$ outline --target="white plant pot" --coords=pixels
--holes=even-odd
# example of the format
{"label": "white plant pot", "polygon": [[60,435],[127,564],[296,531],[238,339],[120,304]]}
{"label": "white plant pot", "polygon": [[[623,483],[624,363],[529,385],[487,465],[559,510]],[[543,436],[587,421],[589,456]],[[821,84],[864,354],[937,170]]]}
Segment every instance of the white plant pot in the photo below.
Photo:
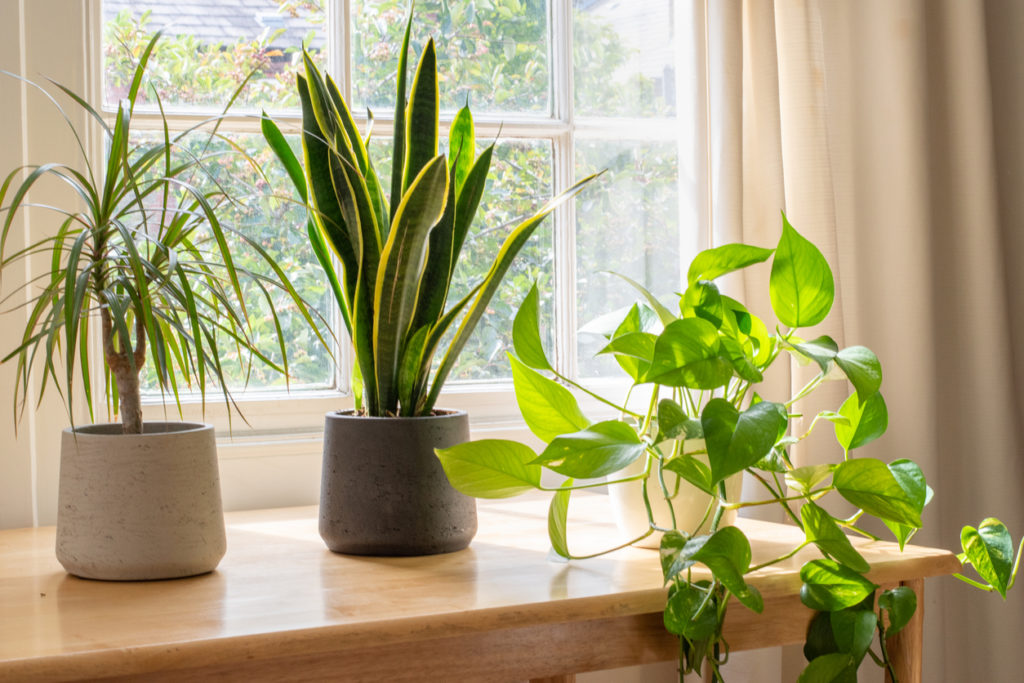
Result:
{"label": "white plant pot", "polygon": [[[643,498],[643,484],[641,480],[608,485],[609,496],[613,514],[623,542],[638,538],[649,529],[648,515]],[[676,492],[672,499],[672,510],[675,516],[675,528],[690,534],[707,533],[710,529],[711,515],[702,523],[712,497],[670,472],[665,472],[665,482],[670,492]],[[672,516],[657,479],[656,473],[652,473],[648,482],[648,496],[655,523],[662,528],[672,528]],[[726,500],[738,501],[742,491],[742,473],[726,478]],[[641,474],[646,464],[645,458],[639,458],[627,468],[608,476],[609,481]],[[656,532],[633,545],[646,548],[659,548],[662,534]],[[704,440],[691,438],[684,443],[684,452],[691,453],[704,450]],[[726,510],[720,522],[720,526],[734,525],[737,514],[735,510]],[[707,454],[698,453],[693,456],[708,464]]]}
{"label": "white plant pot", "polygon": [[102,424],[64,430],[62,437],[56,548],[57,558],[69,573],[86,578],[110,580],[143,580],[177,578],[213,571],[227,550],[213,426],[194,423],[170,422],[146,422],[142,435],[124,435],[120,424]]}

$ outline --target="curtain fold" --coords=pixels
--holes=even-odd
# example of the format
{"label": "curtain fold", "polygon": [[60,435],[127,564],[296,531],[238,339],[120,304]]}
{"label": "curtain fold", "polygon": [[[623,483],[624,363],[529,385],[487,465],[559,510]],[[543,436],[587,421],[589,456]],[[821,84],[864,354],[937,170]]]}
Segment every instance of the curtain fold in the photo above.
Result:
{"label": "curtain fold", "polygon": [[[878,353],[885,373],[883,387],[890,414],[888,434],[859,453],[889,461],[908,456],[920,464],[937,495],[924,514],[925,528],[913,542],[957,549],[960,528],[990,515],[1001,518],[1018,540],[1024,532],[1024,461],[1021,456],[1024,412],[1018,390],[1024,377],[1024,273],[1015,260],[1024,252],[1024,8],[1013,0],[858,0],[734,0],[694,4],[705,25],[706,88],[708,129],[706,231],[712,245],[739,240],[769,246],[777,242],[783,209],[796,228],[820,247],[832,266],[838,290],[830,318],[811,334],[828,333],[841,345],[864,344]],[[1007,681],[1019,678],[1018,643],[1024,624],[1020,588],[1006,604],[948,577],[927,582],[925,681]],[[793,451],[800,465],[833,458],[836,446],[828,429]],[[751,301],[767,302],[766,272],[755,271],[747,280],[726,284]],[[839,405],[849,389],[838,382],[816,395],[822,404],[802,406],[806,415]],[[814,372],[794,366],[769,381],[796,390]],[[798,652],[786,654],[777,679],[795,680],[804,663]],[[749,661],[730,682],[775,680]],[[775,655],[762,663],[779,668]]]}

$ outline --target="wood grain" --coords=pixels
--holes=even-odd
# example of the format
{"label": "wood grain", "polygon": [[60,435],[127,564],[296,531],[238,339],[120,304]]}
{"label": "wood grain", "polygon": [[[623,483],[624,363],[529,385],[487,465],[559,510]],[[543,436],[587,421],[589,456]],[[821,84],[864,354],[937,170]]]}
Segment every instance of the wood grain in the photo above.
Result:
{"label": "wood grain", "polygon": [[[550,561],[546,536],[546,499],[534,497],[480,504],[480,533],[469,549],[452,554],[417,558],[344,557],[327,551],[317,534],[316,508],[299,508],[228,514],[228,553],[216,572],[198,577],[161,582],[111,583],[82,580],[64,574],[53,555],[53,528],[0,531],[0,680],[66,680],[145,677],[149,680],[185,680],[215,676],[230,680],[311,680],[327,676],[349,680],[420,680],[457,676],[462,680],[509,680],[536,679],[676,658],[677,645],[660,624],[665,597],[656,550],[628,549],[598,559],[568,563]],[[765,615],[755,615],[736,603],[730,607],[726,636],[734,650],[802,641],[810,612],[799,604],[799,565],[815,553],[809,549],[784,563],[765,569],[750,579],[766,599]],[[902,555],[894,544],[853,541],[873,568],[870,577],[877,583],[896,583],[955,572],[960,565],[948,551],[908,546]],[[569,539],[574,552],[585,553],[615,543],[615,531],[607,520],[607,499],[597,494],[573,496]],[[786,526],[740,520],[753,542],[754,563],[782,554],[800,542],[800,532]]]}

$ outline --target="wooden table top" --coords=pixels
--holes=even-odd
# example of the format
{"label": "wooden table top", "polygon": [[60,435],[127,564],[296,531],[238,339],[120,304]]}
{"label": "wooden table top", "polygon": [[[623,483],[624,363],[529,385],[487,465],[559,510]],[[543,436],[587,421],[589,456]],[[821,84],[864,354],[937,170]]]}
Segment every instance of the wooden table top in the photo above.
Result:
{"label": "wooden table top", "polygon": [[[66,574],[54,558],[54,528],[0,531],[0,680],[59,679],[72,677],[138,673],[175,665],[186,655],[190,666],[233,657],[253,659],[272,649],[296,656],[312,652],[329,641],[334,651],[522,627],[662,612],[665,599],[656,551],[628,548],[605,557],[570,563],[551,561],[546,533],[546,498],[532,497],[479,503],[480,531],[469,549],[452,554],[414,558],[347,557],[329,552],[318,536],[315,506],[227,514],[228,552],[217,571],[203,576],[158,582],[112,583],[79,579]],[[953,573],[960,565],[949,551],[909,546],[900,554],[895,544],[854,541],[872,567],[869,577],[880,584]],[[570,547],[578,554],[611,544],[616,535],[612,524],[572,520],[608,518],[605,496],[575,495],[570,510]],[[803,540],[796,528],[742,519],[740,525],[752,539],[754,564],[784,553]],[[763,570],[750,579],[767,601],[799,592],[798,566],[817,552],[810,547],[784,563]]]}

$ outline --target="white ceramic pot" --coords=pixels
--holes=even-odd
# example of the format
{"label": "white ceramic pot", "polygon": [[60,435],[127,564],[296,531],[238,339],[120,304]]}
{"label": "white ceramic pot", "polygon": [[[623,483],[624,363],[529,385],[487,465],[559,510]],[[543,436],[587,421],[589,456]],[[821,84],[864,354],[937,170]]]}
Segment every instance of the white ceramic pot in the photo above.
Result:
{"label": "white ceramic pot", "polygon": [[227,550],[213,426],[194,423],[172,422],[145,422],[142,435],[124,435],[120,424],[101,424],[64,430],[62,437],[56,548],[57,558],[69,573],[86,578],[110,580],[143,580],[176,578],[213,571]]}
{"label": "white ceramic pot", "polygon": [[[639,537],[649,529],[647,511],[643,500],[642,481],[639,480],[607,486],[613,514],[623,542]],[[676,522],[675,528],[692,534],[705,533],[710,529],[711,516],[698,528],[711,500],[710,496],[672,473],[665,472],[665,481],[669,492],[676,492],[671,502]],[[654,473],[649,479],[648,494],[655,523],[664,528],[671,528],[671,513]],[[726,497],[728,501],[738,501],[742,491],[742,474],[736,474],[726,480]],[[609,476],[610,481],[643,473],[646,458],[639,458],[628,467]],[[634,545],[647,548],[659,548],[662,534],[656,532]],[[684,443],[684,452],[689,453],[704,450],[704,440],[691,438]],[[736,510],[726,510],[719,525],[729,526],[735,523]],[[693,456],[707,464],[707,454],[698,453]]]}

